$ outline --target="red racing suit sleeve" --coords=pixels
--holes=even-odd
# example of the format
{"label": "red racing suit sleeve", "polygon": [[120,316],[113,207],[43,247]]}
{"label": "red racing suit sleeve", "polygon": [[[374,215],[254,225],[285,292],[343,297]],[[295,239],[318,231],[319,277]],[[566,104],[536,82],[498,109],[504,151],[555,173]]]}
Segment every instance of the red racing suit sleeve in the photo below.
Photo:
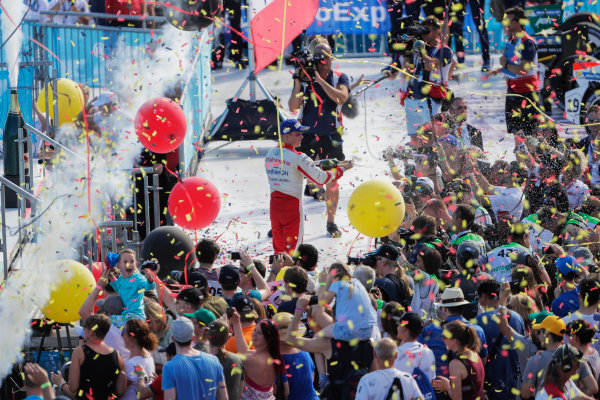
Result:
{"label": "red racing suit sleeve", "polygon": [[300,153],[297,159],[297,169],[305,176],[311,181],[318,185],[324,185],[338,179],[342,177],[343,173],[344,172],[342,168],[336,168],[329,171],[325,171],[318,167],[313,160],[310,159],[306,154]]}

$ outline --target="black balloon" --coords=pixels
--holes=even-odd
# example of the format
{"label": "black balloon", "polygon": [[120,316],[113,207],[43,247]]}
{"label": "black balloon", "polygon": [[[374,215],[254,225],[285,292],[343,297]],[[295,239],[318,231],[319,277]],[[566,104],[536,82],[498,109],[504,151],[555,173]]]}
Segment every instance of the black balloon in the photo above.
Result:
{"label": "black balloon", "polygon": [[195,244],[185,231],[177,227],[171,226],[163,226],[155,229],[145,238],[142,244],[141,253],[142,262],[152,259],[157,259],[160,265],[159,278],[165,278],[172,270],[182,270],[190,267],[196,261]]}
{"label": "black balloon", "polygon": [[181,30],[188,31],[198,31],[208,26],[213,22],[214,18],[219,17],[223,11],[223,0],[168,0],[163,3],[164,14],[170,24]]}

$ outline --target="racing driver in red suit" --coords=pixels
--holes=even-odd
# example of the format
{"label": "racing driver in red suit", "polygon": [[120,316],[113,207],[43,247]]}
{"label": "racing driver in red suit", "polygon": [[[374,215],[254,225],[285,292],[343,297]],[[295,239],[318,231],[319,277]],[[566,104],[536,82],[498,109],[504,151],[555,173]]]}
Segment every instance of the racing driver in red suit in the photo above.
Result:
{"label": "racing driver in red suit", "polygon": [[325,171],[318,167],[316,163],[305,154],[294,150],[301,145],[303,131],[310,129],[294,119],[289,119],[282,122],[281,127],[281,147],[277,146],[268,152],[265,159],[265,167],[271,190],[270,213],[274,251],[277,255],[282,252],[292,253],[302,241],[303,231],[303,219],[302,202],[304,177],[321,186],[338,179],[354,165],[351,161],[340,162],[335,169]]}

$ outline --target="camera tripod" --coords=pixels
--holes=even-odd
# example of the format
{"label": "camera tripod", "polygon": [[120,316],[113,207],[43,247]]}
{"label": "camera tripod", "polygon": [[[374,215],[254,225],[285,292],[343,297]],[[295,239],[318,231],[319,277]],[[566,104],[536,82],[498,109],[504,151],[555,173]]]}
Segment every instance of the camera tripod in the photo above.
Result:
{"label": "camera tripod", "polygon": [[[247,75],[241,85],[232,98],[228,100],[228,104],[232,101],[237,101],[244,90],[249,87],[249,100],[251,104],[257,104],[257,86],[264,95],[267,101],[275,105],[278,116],[276,121],[264,121],[265,125],[276,126],[287,117],[278,106],[276,101],[255,74],[255,63],[254,46],[252,41],[248,41],[248,66],[249,70]],[[227,118],[230,112],[230,108],[226,106],[225,110],[216,121],[214,126],[210,130],[208,137],[203,138],[204,143],[214,137],[220,130]],[[244,1],[241,8],[247,10],[247,1]],[[246,11],[247,26],[250,27],[250,21]],[[216,148],[220,148],[230,143],[230,142]]]}

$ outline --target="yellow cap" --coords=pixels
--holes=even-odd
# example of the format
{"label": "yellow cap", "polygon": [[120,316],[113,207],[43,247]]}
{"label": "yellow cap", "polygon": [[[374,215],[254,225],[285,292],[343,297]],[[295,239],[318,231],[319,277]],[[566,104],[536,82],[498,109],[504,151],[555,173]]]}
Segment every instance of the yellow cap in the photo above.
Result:
{"label": "yellow cap", "polygon": [[566,331],[566,326],[565,322],[555,315],[551,315],[547,317],[539,324],[535,324],[531,327],[534,329],[544,329],[554,334],[559,335],[564,335]]}

